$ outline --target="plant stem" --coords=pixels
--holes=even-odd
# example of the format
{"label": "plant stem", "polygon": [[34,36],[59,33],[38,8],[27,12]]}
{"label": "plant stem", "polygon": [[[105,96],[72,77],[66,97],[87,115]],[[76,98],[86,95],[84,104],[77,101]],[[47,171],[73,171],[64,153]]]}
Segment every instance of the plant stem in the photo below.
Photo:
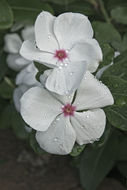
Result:
{"label": "plant stem", "polygon": [[111,23],[110,19],[106,10],[104,6],[104,4],[102,0],[98,0],[98,1],[100,8],[101,11],[107,23]]}

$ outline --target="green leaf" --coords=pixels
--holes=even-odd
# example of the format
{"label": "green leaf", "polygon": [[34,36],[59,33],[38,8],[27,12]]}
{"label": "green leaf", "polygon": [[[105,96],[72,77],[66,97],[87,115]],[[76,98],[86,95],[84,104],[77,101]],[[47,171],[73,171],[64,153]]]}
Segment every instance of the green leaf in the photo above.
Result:
{"label": "green leaf", "polygon": [[6,106],[7,106],[8,102],[1,98],[0,99],[0,116],[1,114]]}
{"label": "green leaf", "polygon": [[115,130],[114,132],[112,131],[104,146],[97,148],[92,148],[92,146],[90,146],[86,147],[84,152],[81,158],[80,169],[80,173],[81,183],[84,189],[87,190],[95,190],[100,182],[101,182],[108,173],[112,168],[114,165],[116,159],[118,148],[118,142],[117,133]]}
{"label": "green leaf", "polygon": [[68,5],[67,11],[74,12],[76,12],[77,14],[77,12],[88,16],[93,15],[97,14],[96,13],[94,9],[93,10],[93,6],[86,2],[81,0],[77,1],[73,3]]}
{"label": "green leaf", "polygon": [[41,149],[36,140],[35,135],[35,131],[32,131],[29,136],[29,141],[30,145],[34,151],[36,153],[40,155],[41,154],[47,153],[45,151]]}
{"label": "green leaf", "polygon": [[36,78],[40,83],[40,75],[42,75],[46,69],[47,70],[50,69],[50,68],[44,65],[37,62],[34,62],[35,67],[37,68],[39,72],[36,74]]}
{"label": "green leaf", "polygon": [[127,162],[119,162],[117,165],[117,167],[121,174],[126,178],[127,178]]}
{"label": "green leaf", "polygon": [[126,131],[127,131],[127,105],[120,106],[116,105],[114,105],[109,107],[108,107],[104,109],[106,113],[106,115],[110,123],[115,127],[121,130]]}
{"label": "green leaf", "polygon": [[3,110],[3,111],[0,115],[0,128],[2,129],[6,129],[10,127],[11,127],[11,121],[13,109],[13,105],[12,104],[8,104]]}
{"label": "green leaf", "polygon": [[95,32],[95,37],[99,42],[100,44],[107,43],[111,44],[115,49],[115,43],[118,42],[120,43],[121,41],[121,37],[119,33],[114,27],[113,25],[108,23],[96,21],[97,22],[93,22],[92,24]]}
{"label": "green leaf", "polygon": [[105,85],[107,85],[111,92],[115,100],[114,105],[108,107],[104,109],[106,113],[106,115],[110,123],[115,127],[121,130],[127,130],[127,66],[126,61],[124,62],[125,61],[121,62],[122,58],[126,60],[123,56],[120,55],[119,57],[115,59],[115,63],[108,69],[104,72],[101,78],[101,79]]}
{"label": "green leaf", "polygon": [[112,19],[113,19],[117,22],[123,24],[127,24],[127,7],[118,7],[114,8],[111,12],[111,15]]}
{"label": "green leaf", "polygon": [[75,144],[73,148],[71,153],[69,154],[74,157],[80,155],[84,149],[85,147],[85,145],[81,145]]}
{"label": "green leaf", "polygon": [[124,147],[127,147],[127,134],[125,133],[121,133],[120,136],[119,148],[119,152],[117,158],[118,161],[127,161],[127,149]]}
{"label": "green leaf", "polygon": [[121,6],[119,7],[123,6],[121,7],[127,6],[127,1],[125,0],[109,0],[107,3],[107,0],[106,0],[107,4],[108,11],[109,10],[111,10],[115,8],[116,7],[118,7]]}
{"label": "green leaf", "polygon": [[8,69],[6,62],[6,53],[1,52],[0,55],[0,81],[1,81],[6,73],[7,73]]}
{"label": "green leaf", "polygon": [[61,5],[65,5],[66,6],[71,3],[77,1],[75,0],[61,0],[63,1],[59,0],[47,0],[47,2],[55,3],[56,4]]}
{"label": "green leaf", "polygon": [[101,47],[103,55],[103,61],[100,63],[99,68],[99,69],[103,67],[104,66],[111,64],[112,60],[113,62],[114,56],[114,51],[112,47],[108,44],[104,44],[102,45],[101,46]]}
{"label": "green leaf", "polygon": [[[105,85],[107,85],[111,92],[115,100],[115,104],[121,106],[126,104],[127,102],[126,103],[127,93],[127,81],[124,80],[116,76],[106,75],[108,76],[102,76],[101,80],[102,80]],[[122,103],[122,102],[118,100],[121,100],[121,98],[123,102],[123,100],[123,98],[125,102]]]}
{"label": "green leaf", "polygon": [[10,79],[9,79],[5,77],[4,80],[0,85],[0,96],[3,98],[7,99],[11,99],[12,97],[14,88],[13,88],[9,82],[10,82]]}
{"label": "green leaf", "polygon": [[13,23],[13,13],[11,8],[6,1],[7,0],[0,0],[0,29],[7,29],[11,27]]}
{"label": "green leaf", "polygon": [[14,109],[16,108],[13,108],[12,118],[11,119],[11,123],[13,131],[17,137],[24,140],[25,139],[27,139],[29,134],[28,133],[25,128],[25,124],[26,125],[22,118],[21,119],[21,115]]}
{"label": "green leaf", "polygon": [[34,23],[36,18],[41,11],[43,10],[53,13],[53,8],[52,10],[51,6],[46,3],[44,3],[38,0],[16,0],[18,1],[12,0],[8,0],[8,2],[10,5],[14,13],[14,19],[16,23],[20,23],[24,25],[32,24]]}
{"label": "green leaf", "polygon": [[[127,81],[127,51],[123,53],[114,60],[114,64],[108,69],[104,72],[102,77],[109,76],[114,76],[118,77],[118,79],[119,81],[119,77],[121,79],[123,79]],[[124,84],[124,81],[123,82]]]}

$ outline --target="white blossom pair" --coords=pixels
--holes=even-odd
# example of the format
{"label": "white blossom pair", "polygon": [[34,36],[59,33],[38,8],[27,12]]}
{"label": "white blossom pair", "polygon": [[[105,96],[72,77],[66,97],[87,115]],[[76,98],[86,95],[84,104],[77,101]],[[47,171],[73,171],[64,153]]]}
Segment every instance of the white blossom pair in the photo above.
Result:
{"label": "white blossom pair", "polygon": [[36,42],[28,40],[23,43],[20,52],[23,57],[31,61],[36,61],[51,68],[45,71],[43,75],[41,75],[40,80],[43,86],[30,88],[21,98],[21,114],[26,123],[34,129],[37,130],[36,138],[41,148],[50,153],[57,154],[70,154],[75,142],[81,145],[93,142],[99,138],[100,138],[104,131],[106,123],[106,117],[104,112],[101,108],[113,104],[113,98],[108,88],[97,80],[91,73],[92,72],[96,71],[100,61],[102,60],[102,53],[98,43],[93,37],[93,31],[90,23],[86,16],[76,13],[64,13],[57,17],[52,16],[51,14],[43,11],[37,18],[35,25],[35,38]]}

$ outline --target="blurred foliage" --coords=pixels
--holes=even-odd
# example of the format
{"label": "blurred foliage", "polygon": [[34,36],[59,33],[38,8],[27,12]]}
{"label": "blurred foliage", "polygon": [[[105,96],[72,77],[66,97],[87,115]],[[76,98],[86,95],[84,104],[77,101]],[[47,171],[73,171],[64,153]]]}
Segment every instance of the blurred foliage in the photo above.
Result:
{"label": "blurred foliage", "polygon": [[[19,139],[27,140],[34,151],[39,154],[45,153],[38,145],[35,139],[35,131],[29,132],[29,134],[25,128],[26,125],[19,114],[16,111],[13,104],[13,91],[15,87],[15,79],[16,73],[8,68],[6,62],[7,53],[4,52],[4,35],[7,33],[18,31],[17,32],[25,26],[33,24],[38,14],[43,10],[48,11],[55,15],[57,15],[68,11],[81,13],[87,15],[91,21],[94,29],[94,36],[100,43],[103,53],[103,62],[100,63],[99,69],[114,62],[103,74],[101,78],[102,82],[108,86],[114,97],[115,101],[114,105],[104,108],[108,120],[106,129],[100,141],[94,143],[86,146],[80,146],[75,144],[71,154],[73,157],[78,156],[79,168],[81,183],[85,190],[95,190],[98,185],[102,180],[111,170],[115,165],[120,172],[123,178],[127,180],[127,148],[126,150],[127,143],[127,0],[0,0],[0,127],[1,131],[10,127]],[[35,65],[39,71],[36,77],[39,81],[39,76],[47,69],[45,66],[41,67],[36,62]],[[114,58],[114,52],[119,50],[120,54],[118,57]]]}

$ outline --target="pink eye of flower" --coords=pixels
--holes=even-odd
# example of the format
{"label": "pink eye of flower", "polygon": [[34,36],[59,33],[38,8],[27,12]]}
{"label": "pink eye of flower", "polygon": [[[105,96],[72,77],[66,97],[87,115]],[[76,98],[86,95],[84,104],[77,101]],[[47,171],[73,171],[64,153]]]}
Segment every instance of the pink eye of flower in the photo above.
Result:
{"label": "pink eye of flower", "polygon": [[60,50],[56,50],[54,57],[58,59],[60,61],[62,61],[68,57],[68,55],[66,51],[62,49]]}
{"label": "pink eye of flower", "polygon": [[67,103],[69,104],[67,104],[63,106],[62,105],[62,110],[64,114],[65,118],[67,116],[74,116],[74,113],[76,109],[76,107],[71,105],[72,104]]}

